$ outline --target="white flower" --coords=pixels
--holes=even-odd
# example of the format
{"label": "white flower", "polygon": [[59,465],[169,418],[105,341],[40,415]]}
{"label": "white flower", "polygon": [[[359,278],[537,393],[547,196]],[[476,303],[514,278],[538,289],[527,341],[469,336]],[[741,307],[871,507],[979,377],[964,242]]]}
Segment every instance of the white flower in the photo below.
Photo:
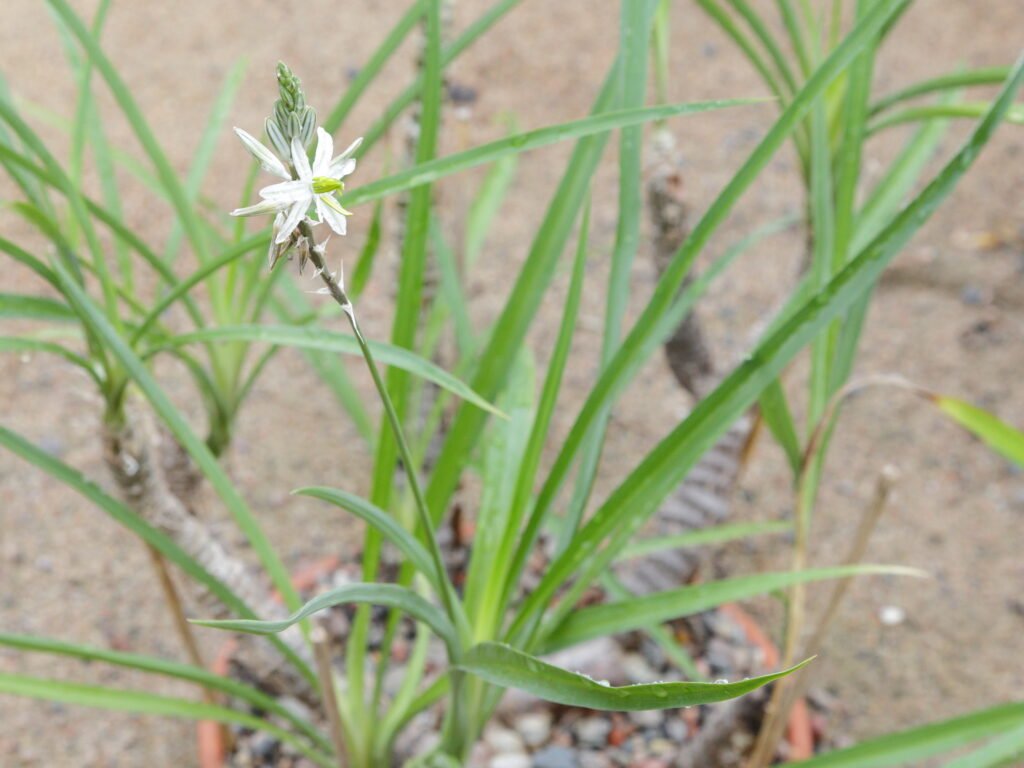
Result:
{"label": "white flower", "polygon": [[293,178],[278,156],[247,132],[235,126],[233,130],[249,151],[260,163],[264,170],[287,180]]}
{"label": "white flower", "polygon": [[361,138],[352,143],[343,153],[332,159],[333,139],[323,128],[317,128],[317,147],[311,168],[303,146],[296,137],[291,140],[291,160],[297,179],[289,174],[277,157],[261,144],[243,131],[236,130],[248,149],[258,158],[265,169],[289,180],[260,189],[261,203],[233,211],[231,215],[244,216],[285,212],[283,221],[275,222],[275,243],[285,243],[313,205],[315,207],[317,220],[326,223],[340,235],[346,234],[346,215],[350,215],[334,197],[334,193],[343,189],[344,185],[341,180],[355,169],[356,161],[351,156],[361,143]]}

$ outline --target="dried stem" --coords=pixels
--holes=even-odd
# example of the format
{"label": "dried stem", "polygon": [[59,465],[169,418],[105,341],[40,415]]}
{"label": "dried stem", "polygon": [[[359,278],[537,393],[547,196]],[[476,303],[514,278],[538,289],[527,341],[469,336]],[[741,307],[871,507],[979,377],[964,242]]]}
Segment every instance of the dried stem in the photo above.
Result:
{"label": "dried stem", "polygon": [[339,708],[330,654],[329,639],[326,631],[321,624],[317,624],[311,629],[310,638],[313,648],[317,673],[319,679],[325,713],[328,723],[330,735],[337,756],[338,768],[346,768],[344,731]]}
{"label": "dried stem", "polygon": [[[806,668],[776,682],[748,768],[762,768],[770,763],[793,706],[799,697],[805,693],[808,678]],[[872,500],[862,517],[850,549],[842,564],[851,565],[859,563],[865,555],[870,538],[884,510],[899,475],[897,468],[891,465],[885,465],[879,475]],[[803,656],[815,656],[821,651],[826,637],[852,581],[852,576],[838,581],[834,587],[828,603],[804,651]]]}
{"label": "dried stem", "polygon": [[[165,600],[173,619],[175,627],[189,660],[194,666],[205,668],[201,653],[192,630],[192,627],[187,620],[180,596],[171,576],[165,560],[153,546],[146,543],[146,549],[160,584]],[[203,687],[203,698],[207,703],[216,704],[218,698],[210,689]]]}

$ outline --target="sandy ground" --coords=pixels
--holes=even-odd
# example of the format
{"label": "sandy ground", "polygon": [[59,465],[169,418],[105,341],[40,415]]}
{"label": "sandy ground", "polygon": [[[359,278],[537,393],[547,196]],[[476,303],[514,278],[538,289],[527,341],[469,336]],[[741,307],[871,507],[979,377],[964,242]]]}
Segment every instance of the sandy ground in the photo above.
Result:
{"label": "sandy ground", "polygon": [[[840,558],[882,465],[898,464],[905,479],[873,542],[870,560],[919,566],[934,575],[928,582],[873,578],[855,585],[815,675],[843,703],[837,721],[854,736],[867,736],[1006,700],[1024,685],[1021,663],[1024,479],[968,437],[904,394],[883,392],[866,395],[851,406],[836,435],[815,530],[815,560],[826,564]],[[893,372],[994,409],[1011,423],[1024,424],[1024,401],[1015,378],[1024,364],[1021,241],[979,249],[978,233],[1019,230],[1024,212],[1024,131],[1004,128],[963,184],[900,258],[895,276],[882,287],[871,315],[857,373]],[[283,58],[304,78],[311,103],[327,105],[398,17],[401,4],[363,0],[218,4],[183,2],[114,4],[104,41],[177,166],[184,170],[219,83],[239,56],[249,60],[249,73],[230,122],[257,130],[274,94],[272,66]],[[7,454],[0,457],[0,631],[34,633],[179,658],[179,649],[141,547],[82,500]],[[313,482],[366,491],[369,465],[352,430],[299,355],[286,353],[266,372],[245,412],[229,467],[288,563],[357,547],[356,531],[333,511],[287,496],[288,489]],[[450,121],[442,143],[448,152],[498,136],[505,114],[529,128],[584,115],[615,48],[616,3],[525,3],[456,65],[456,79],[480,93],[467,119]],[[191,724],[0,697],[0,764],[7,766],[185,766],[195,764]],[[878,87],[885,91],[925,74],[1012,61],[1024,30],[1024,5],[999,1],[922,0],[901,25],[878,65]],[[104,483],[97,435],[98,403],[86,380],[48,359],[0,358],[2,421]],[[476,320],[491,320],[554,188],[569,148],[560,146],[526,155],[478,270],[468,279]],[[803,242],[799,232],[771,237],[714,288],[700,310],[721,360],[736,355],[791,279]],[[53,25],[39,0],[7,0],[0,29],[0,68],[17,93],[69,118],[75,102]],[[674,129],[686,156],[689,196],[696,211],[707,205],[769,124],[771,106],[677,120]],[[673,101],[762,94],[757,78],[700,13],[681,3],[675,15]],[[685,411],[686,403],[657,358],[617,408],[599,490],[608,491]],[[571,400],[590,381],[599,341],[601,294],[614,227],[614,152],[595,178],[593,257],[582,325],[568,377]],[[757,225],[801,206],[792,155],[786,152],[773,162],[708,249],[709,259]],[[780,453],[765,443],[744,481],[737,519],[769,519],[790,513],[792,498]],[[110,669],[0,651],[0,669],[190,696],[188,689]],[[223,209],[234,206],[244,167],[242,151],[225,132],[205,192]],[[407,80],[409,48],[344,126],[340,141],[355,135]],[[721,561],[734,573],[783,565],[784,546],[767,541],[731,549]],[[386,335],[388,272],[378,271],[360,307],[370,335]],[[457,231],[480,174],[441,187],[445,224]],[[162,208],[140,194],[127,202],[130,222],[158,243],[166,231]],[[562,274],[534,327],[531,341],[544,356],[551,345],[565,279]],[[896,133],[870,147],[869,174],[875,176],[900,139]],[[655,278],[643,255],[635,264],[635,313]],[[164,367],[168,389],[198,417],[180,371]],[[36,242],[21,222],[0,211],[3,235],[28,244]],[[21,269],[0,273],[0,290],[34,290]],[[906,622],[886,628],[876,618],[886,604],[905,609]],[[459,26],[483,11],[483,0],[457,3]],[[374,178],[384,159],[381,151],[364,164],[356,181]],[[137,151],[124,123],[110,120],[113,137]],[[575,411],[568,402],[556,418],[555,433],[564,433]],[[359,243],[369,217],[360,211],[350,243]],[[942,148],[948,153],[967,128],[957,125]],[[796,387],[806,367],[800,361],[789,376]],[[64,152],[59,130],[45,133]],[[217,638],[203,637],[209,653]]]}

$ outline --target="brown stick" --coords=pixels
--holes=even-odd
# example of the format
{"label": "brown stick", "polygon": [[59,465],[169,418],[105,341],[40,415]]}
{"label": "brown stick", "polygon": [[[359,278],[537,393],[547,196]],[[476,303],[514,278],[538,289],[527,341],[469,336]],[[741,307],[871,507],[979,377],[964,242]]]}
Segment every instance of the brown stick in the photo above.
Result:
{"label": "brown stick", "polygon": [[[769,765],[795,702],[805,691],[808,679],[806,668],[776,682],[766,711],[766,715],[747,768],[760,768]],[[897,468],[891,465],[885,465],[879,475],[872,500],[862,517],[852,545],[842,564],[849,565],[859,563],[865,555],[870,538],[885,508],[893,487],[899,476]],[[834,587],[828,603],[802,655],[806,657],[817,655],[823,647],[825,638],[852,581],[852,577],[847,577],[838,581]]]}
{"label": "brown stick", "polygon": [[325,712],[329,728],[330,736],[336,752],[339,768],[346,768],[344,733],[338,704],[330,653],[328,636],[326,631],[322,625],[316,623],[311,630],[310,639],[313,646],[316,668],[319,680]]}
{"label": "brown stick", "polygon": [[[167,564],[159,552],[146,542],[145,547],[155,571],[178,634],[190,662],[195,666],[206,669],[202,656],[191,627],[187,620],[179,593],[171,577]],[[206,702],[212,704],[218,703],[218,698],[214,692],[204,686],[203,691],[203,697]]]}

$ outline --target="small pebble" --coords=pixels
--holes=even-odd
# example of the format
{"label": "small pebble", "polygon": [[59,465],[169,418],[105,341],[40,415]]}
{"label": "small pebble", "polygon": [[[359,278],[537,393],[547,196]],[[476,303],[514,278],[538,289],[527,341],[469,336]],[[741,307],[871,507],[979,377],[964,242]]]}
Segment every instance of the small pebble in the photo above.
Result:
{"label": "small pebble", "polygon": [[580,768],[613,768],[614,763],[609,756],[601,752],[586,751],[579,755],[579,764]]}
{"label": "small pebble", "polygon": [[576,751],[567,747],[551,746],[537,752],[533,755],[533,768],[580,768],[581,764],[577,757]]}
{"label": "small pebble", "polygon": [[656,755],[664,756],[673,754],[675,751],[675,745],[669,740],[661,738],[658,738],[651,740],[647,746],[650,752],[654,753]]}
{"label": "small pebble", "polygon": [[961,291],[961,301],[965,304],[971,306],[976,306],[986,303],[987,296],[985,291],[980,287],[974,284],[966,284]]}
{"label": "small pebble", "polygon": [[689,735],[689,730],[686,723],[682,719],[675,717],[671,717],[666,721],[665,728],[666,735],[672,740],[677,743],[684,741]]}
{"label": "small pebble", "polygon": [[640,727],[648,729],[654,729],[659,727],[664,720],[664,713],[659,710],[648,710],[646,711],[637,711],[628,713],[630,720]]}
{"label": "small pebble", "polygon": [[630,681],[637,683],[649,683],[657,681],[661,678],[642,655],[634,653],[624,655],[622,662],[623,670]]}
{"label": "small pebble", "polygon": [[515,753],[522,753],[524,749],[523,741],[517,733],[509,729],[493,725],[486,729],[484,736],[484,740],[489,747],[496,753],[502,754]]}
{"label": "small pebble", "polygon": [[258,760],[269,760],[276,752],[279,746],[279,742],[277,738],[265,732],[257,732],[252,738],[250,744],[250,748],[254,757]]}
{"label": "small pebble", "polygon": [[598,716],[583,718],[575,726],[575,732],[577,737],[582,744],[590,746],[600,747],[605,745],[612,728],[611,723],[605,718]]}
{"label": "small pebble", "polygon": [[516,719],[515,728],[528,746],[537,747],[547,742],[551,731],[551,713],[547,711],[538,711],[525,714]]}
{"label": "small pebble", "polygon": [[904,609],[898,606],[892,605],[883,606],[879,611],[878,616],[881,623],[885,626],[896,626],[902,624],[906,619],[906,613]]}
{"label": "small pebble", "polygon": [[531,759],[526,755],[522,753],[508,753],[497,755],[490,760],[489,764],[489,768],[531,768]]}

